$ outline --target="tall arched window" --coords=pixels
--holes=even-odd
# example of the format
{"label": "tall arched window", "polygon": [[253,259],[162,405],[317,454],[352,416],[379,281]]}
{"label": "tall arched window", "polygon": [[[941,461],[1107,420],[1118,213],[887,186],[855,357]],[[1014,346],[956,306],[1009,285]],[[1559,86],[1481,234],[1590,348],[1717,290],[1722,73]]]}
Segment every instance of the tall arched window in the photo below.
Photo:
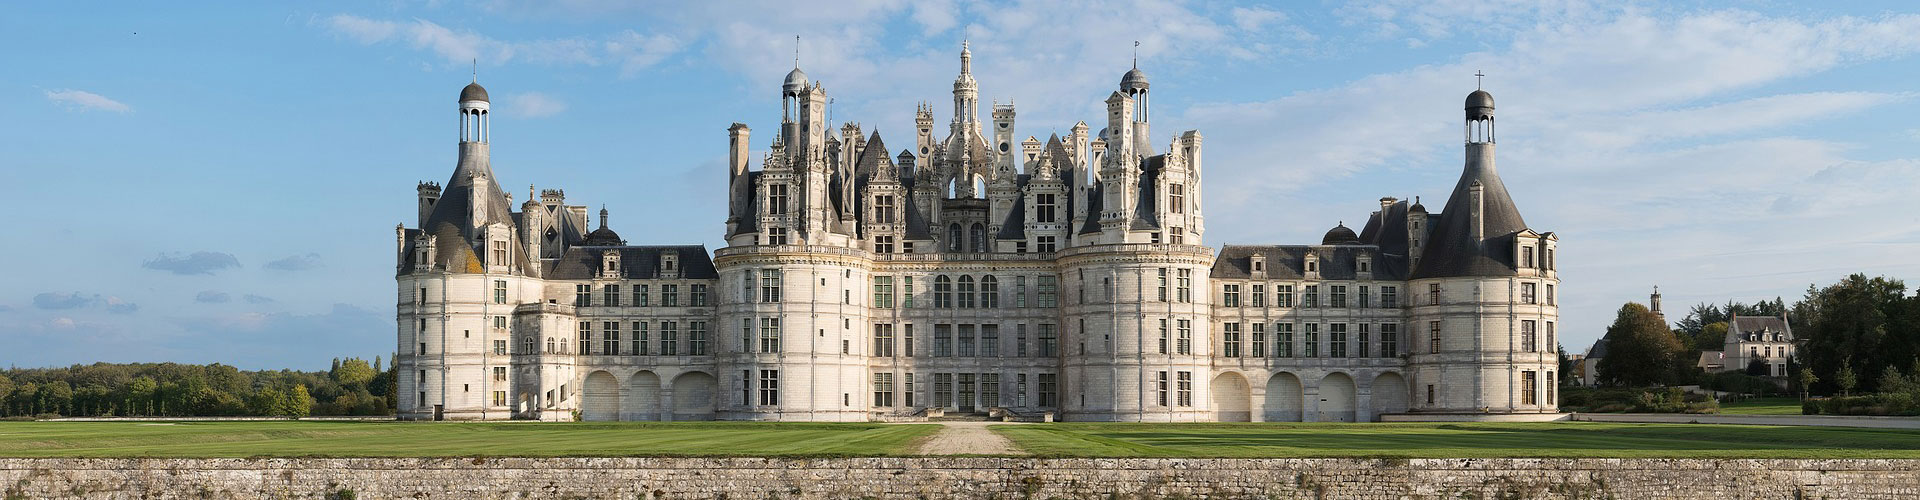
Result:
{"label": "tall arched window", "polygon": [[948,235],[948,251],[953,252],[958,252],[962,251],[963,239],[962,228],[958,223],[950,224]]}
{"label": "tall arched window", "polygon": [[934,283],[934,307],[939,308],[953,308],[953,292],[951,279],[946,276],[942,275],[936,277]]}
{"label": "tall arched window", "polygon": [[998,296],[997,279],[991,275],[985,275],[980,278],[980,306],[983,308],[998,308]]}
{"label": "tall arched window", "polygon": [[985,227],[982,223],[976,223],[971,226],[970,237],[971,248],[973,252],[988,252]]}
{"label": "tall arched window", "polygon": [[959,288],[959,308],[971,308],[975,307],[975,282],[971,276],[963,275],[958,278]]}

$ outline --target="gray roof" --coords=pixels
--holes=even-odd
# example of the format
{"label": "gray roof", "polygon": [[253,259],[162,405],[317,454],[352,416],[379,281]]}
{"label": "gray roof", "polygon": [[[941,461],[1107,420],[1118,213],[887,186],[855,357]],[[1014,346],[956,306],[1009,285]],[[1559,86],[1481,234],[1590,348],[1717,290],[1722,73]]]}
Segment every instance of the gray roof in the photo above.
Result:
{"label": "gray roof", "polygon": [[1356,245],[1361,244],[1362,239],[1358,236],[1349,228],[1348,228],[1342,222],[1334,228],[1330,230],[1323,236],[1322,245]]}
{"label": "gray roof", "polygon": [[603,254],[607,252],[619,252],[621,261],[621,277],[627,279],[658,279],[660,257],[663,253],[674,252],[678,254],[681,279],[718,279],[717,275],[709,254],[703,245],[667,245],[663,246],[581,246],[568,249],[561,258],[548,262],[544,279],[591,279],[599,276]]}
{"label": "gray roof", "polygon": [[[505,193],[499,189],[485,157],[476,155],[462,157],[438,200],[420,230],[436,237],[436,267],[455,273],[484,272],[479,256],[484,253],[483,242],[478,239],[476,234],[469,235],[469,228],[498,223],[514,229],[519,227]],[[512,230],[509,237],[509,245],[514,249],[515,263],[524,269],[527,263],[517,231]],[[486,221],[471,221],[472,206],[477,203],[485,204]]]}
{"label": "gray roof", "polygon": [[1146,90],[1150,86],[1146,75],[1136,66],[1124,74],[1120,84],[1121,90]]}
{"label": "gray roof", "polygon": [[1594,344],[1590,347],[1586,355],[1586,359],[1593,360],[1597,360],[1606,356],[1608,352],[1608,345],[1609,339],[1603,336],[1601,339],[1596,340]]}
{"label": "gray roof", "polygon": [[1019,188],[1011,209],[1006,219],[1002,222],[1001,229],[994,237],[1000,240],[1022,240],[1026,238],[1024,230],[1025,212],[1025,200],[1027,196],[1026,188],[1032,176],[1025,174],[1021,174],[1016,177],[1016,184]]}
{"label": "gray roof", "polygon": [[1370,255],[1373,267],[1371,274],[1374,279],[1388,281],[1405,279],[1405,259],[1382,254],[1378,248],[1365,245],[1325,246],[1291,245],[1224,245],[1221,250],[1210,273],[1213,279],[1251,279],[1251,257],[1255,254],[1265,256],[1267,277],[1271,279],[1300,279],[1305,277],[1304,269],[1307,254],[1318,255],[1320,278],[1326,280],[1348,280],[1357,278],[1358,256]]}
{"label": "gray roof", "polygon": [[1740,316],[1736,315],[1730,320],[1725,343],[1733,343],[1740,341],[1746,334],[1780,333],[1785,334],[1788,341],[1795,340],[1788,323],[1782,317],[1760,316]]}
{"label": "gray roof", "polygon": [[1489,110],[1494,109],[1494,100],[1490,93],[1483,90],[1477,90],[1469,94],[1465,101],[1465,108],[1469,110],[1476,108],[1485,108]]}
{"label": "gray roof", "polygon": [[[1469,161],[1443,209],[1444,217],[1429,221],[1430,237],[1413,278],[1472,276],[1511,276],[1517,273],[1511,244],[1513,235],[1528,228],[1491,162]],[[1483,205],[1482,239],[1477,240],[1473,237],[1471,197],[1471,187],[1477,183],[1483,187]]]}
{"label": "gray roof", "polygon": [[460,94],[459,102],[476,101],[480,101],[485,102],[490,100],[486,89],[475,82],[464,87]]}

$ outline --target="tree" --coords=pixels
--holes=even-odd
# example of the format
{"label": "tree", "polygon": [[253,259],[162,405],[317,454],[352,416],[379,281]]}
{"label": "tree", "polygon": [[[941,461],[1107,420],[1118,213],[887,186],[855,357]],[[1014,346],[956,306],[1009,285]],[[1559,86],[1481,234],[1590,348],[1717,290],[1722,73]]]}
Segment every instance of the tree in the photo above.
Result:
{"label": "tree", "polygon": [[1836,373],[1835,380],[1839,387],[1843,397],[1847,396],[1852,389],[1857,385],[1857,379],[1851,364],[1851,356],[1842,360],[1838,373]]}
{"label": "tree", "polygon": [[1744,369],[1746,375],[1760,377],[1770,376],[1770,365],[1766,359],[1762,358],[1753,358]]}
{"label": "tree", "polygon": [[376,375],[375,370],[364,360],[356,358],[349,358],[345,360],[337,362],[330,375],[334,382],[346,387],[363,387],[374,379]]}
{"label": "tree", "polygon": [[1599,380],[1605,385],[1626,386],[1644,386],[1666,384],[1673,379],[1681,347],[1679,339],[1645,306],[1635,303],[1627,303],[1619,310],[1615,321],[1604,334],[1608,344],[1607,356],[1601,358],[1597,367]]}
{"label": "tree", "polygon": [[302,418],[310,415],[313,404],[313,400],[310,396],[305,385],[296,385],[290,390],[281,393],[279,402],[277,406],[275,415],[296,418]]}
{"label": "tree", "polygon": [[1801,367],[1798,371],[1798,378],[1801,395],[1801,400],[1806,401],[1809,397],[1809,388],[1819,380],[1810,367]]}
{"label": "tree", "polygon": [[1824,385],[1814,387],[1815,392],[1850,391],[1854,388],[1873,391],[1878,381],[1854,379],[1855,387],[1840,388],[1843,360],[1854,375],[1880,373],[1885,367],[1903,365],[1920,353],[1920,331],[1916,331],[1915,303],[1905,296],[1905,284],[1898,280],[1854,274],[1824,288],[1809,286],[1806,297],[1795,305],[1788,316],[1796,335],[1802,342],[1801,354],[1804,362],[1818,373],[1832,373]]}

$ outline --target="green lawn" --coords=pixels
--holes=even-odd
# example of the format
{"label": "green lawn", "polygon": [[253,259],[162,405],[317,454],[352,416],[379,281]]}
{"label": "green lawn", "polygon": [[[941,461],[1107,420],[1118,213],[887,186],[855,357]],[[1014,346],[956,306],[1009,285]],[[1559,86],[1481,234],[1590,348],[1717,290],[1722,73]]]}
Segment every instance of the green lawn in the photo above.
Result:
{"label": "green lawn", "polygon": [[1796,398],[1751,398],[1735,402],[1720,404],[1719,414],[1742,415],[1802,415],[1802,403]]}
{"label": "green lawn", "polygon": [[1276,423],[1254,424],[1038,424],[992,428],[1038,456],[1107,457],[1326,457],[1429,458],[1538,457],[1671,458],[1920,458],[1920,431],[1841,428],[1719,425],[1703,424],[1628,424],[1577,422],[1546,423],[1378,423],[1366,424]]}
{"label": "green lawn", "polygon": [[657,423],[485,423],[307,422],[280,421],[272,422],[184,422],[165,424],[138,422],[0,422],[0,457],[252,457],[259,456],[402,457],[425,456],[870,456],[911,454],[939,426],[929,425],[718,422]]}

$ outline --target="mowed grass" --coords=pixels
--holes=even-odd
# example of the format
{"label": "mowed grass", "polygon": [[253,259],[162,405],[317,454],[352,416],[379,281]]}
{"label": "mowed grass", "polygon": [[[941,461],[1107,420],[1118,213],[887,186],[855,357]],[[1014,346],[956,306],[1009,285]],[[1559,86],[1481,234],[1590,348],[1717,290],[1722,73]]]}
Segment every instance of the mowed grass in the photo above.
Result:
{"label": "mowed grass", "polygon": [[1720,403],[1719,414],[1742,415],[1802,415],[1801,401],[1796,398],[1751,398],[1729,403]]}
{"label": "mowed grass", "polygon": [[302,422],[277,421],[269,422],[183,422],[160,424],[141,422],[0,422],[0,457],[376,457],[495,456],[539,457],[562,456],[746,456],[801,457],[911,455],[939,426],[874,424],[717,422],[653,423]]}
{"label": "mowed grass", "polygon": [[1077,423],[991,426],[1034,455],[1062,457],[1201,457],[1244,458],[1343,457],[1398,458],[1583,457],[1612,458],[1920,458],[1920,431],[1819,427],[1752,426],[1701,424],[1631,424],[1576,422],[1545,423],[1381,423],[1359,424],[1297,423],[1221,424],[1109,424]]}

